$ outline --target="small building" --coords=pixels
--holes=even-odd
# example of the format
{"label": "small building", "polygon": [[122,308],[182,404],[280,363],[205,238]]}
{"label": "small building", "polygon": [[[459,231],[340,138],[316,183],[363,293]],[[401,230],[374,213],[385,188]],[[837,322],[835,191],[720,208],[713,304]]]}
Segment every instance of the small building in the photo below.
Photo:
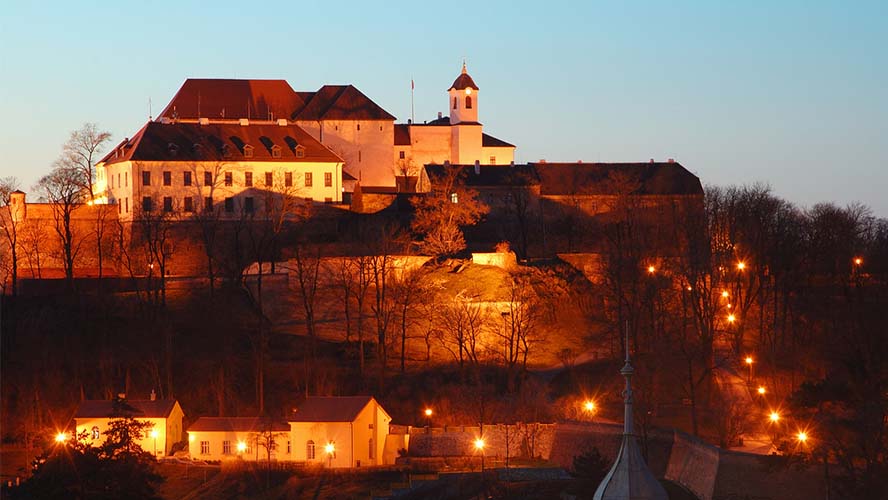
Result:
{"label": "small building", "polygon": [[309,397],[299,408],[295,417],[290,420],[292,443],[292,459],[296,461],[316,462],[332,467],[355,467],[383,465],[383,451],[391,420],[390,416],[372,396],[351,396],[349,397]]}
{"label": "small building", "polygon": [[105,439],[104,433],[108,430],[111,421],[129,417],[142,421],[148,421],[151,425],[137,442],[142,449],[159,457],[168,455],[173,445],[183,439],[182,424],[184,413],[177,400],[138,400],[117,399],[113,400],[83,400],[74,416],[77,437],[85,432],[89,442],[95,445],[101,444]]}
{"label": "small building", "polygon": [[239,459],[251,461],[278,460],[291,460],[291,451],[290,426],[285,422],[259,417],[201,417],[188,428],[189,453],[192,458],[206,460],[226,460]]}

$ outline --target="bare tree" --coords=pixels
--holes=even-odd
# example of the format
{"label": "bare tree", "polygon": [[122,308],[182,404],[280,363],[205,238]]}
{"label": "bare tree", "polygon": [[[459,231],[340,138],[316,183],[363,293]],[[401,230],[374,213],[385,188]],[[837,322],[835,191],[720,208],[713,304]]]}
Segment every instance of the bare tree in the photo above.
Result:
{"label": "bare tree", "polygon": [[59,238],[64,268],[69,290],[73,290],[74,267],[83,239],[75,230],[72,220],[73,213],[80,206],[88,192],[83,191],[81,173],[66,162],[59,160],[50,173],[40,179],[37,184],[36,188],[43,193],[43,198],[51,204],[54,220],[54,229]]}
{"label": "bare tree", "polygon": [[526,276],[515,275],[510,283],[508,300],[506,310],[500,312],[503,319],[503,328],[494,330],[503,341],[503,361],[508,373],[508,382],[510,390],[514,389],[518,368],[526,372],[528,357],[533,346],[542,341],[541,330],[539,323],[542,318],[543,305]]}
{"label": "bare tree", "polygon": [[405,269],[395,281],[393,288],[392,295],[396,310],[396,318],[400,335],[400,372],[405,373],[405,363],[407,351],[408,332],[414,324],[419,321],[418,308],[421,303],[427,300],[429,294],[426,284],[427,275],[421,268],[409,270]]}
{"label": "bare tree", "polygon": [[[10,256],[10,268],[9,272],[11,279],[11,294],[15,295],[17,292],[19,257],[19,240],[21,231],[21,227],[24,223],[23,211],[25,207],[13,207],[10,203],[14,192],[18,191],[19,183],[15,177],[7,177],[0,180],[0,207],[7,207],[0,218],[0,223],[9,246]],[[2,281],[5,285],[6,280]]]}
{"label": "bare tree", "polygon": [[431,180],[431,192],[415,196],[413,200],[416,211],[412,225],[413,231],[424,237],[420,247],[424,253],[431,255],[451,255],[463,250],[467,245],[461,228],[478,222],[490,209],[479,200],[477,191],[467,188],[464,181],[466,174],[462,166],[445,166],[444,174],[435,176]]}
{"label": "bare tree", "polygon": [[468,362],[474,368],[479,364],[482,351],[482,337],[489,320],[486,308],[476,299],[480,294],[469,292],[459,294],[452,300],[440,307],[438,316],[439,324],[439,340],[444,348],[453,356],[462,370]]}
{"label": "bare tree", "polygon": [[99,158],[105,146],[111,139],[111,134],[106,131],[100,131],[95,123],[86,123],[79,129],[71,132],[69,139],[63,147],[63,154],[59,161],[68,168],[74,171],[78,186],[84,193],[88,193],[88,201],[95,200],[98,193],[94,193],[95,179],[95,164]]}

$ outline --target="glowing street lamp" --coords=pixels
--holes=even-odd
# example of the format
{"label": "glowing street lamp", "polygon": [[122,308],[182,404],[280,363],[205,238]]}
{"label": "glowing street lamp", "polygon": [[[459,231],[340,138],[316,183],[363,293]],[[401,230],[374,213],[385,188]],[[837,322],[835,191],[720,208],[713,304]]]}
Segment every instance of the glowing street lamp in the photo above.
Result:
{"label": "glowing street lamp", "polygon": [[432,409],[427,407],[424,411],[424,414],[426,418],[427,422],[427,426],[428,432],[430,432],[431,422],[431,418],[433,414],[433,410]]}
{"label": "glowing street lamp", "polygon": [[247,447],[246,442],[240,440],[237,444],[237,450],[239,453],[243,453],[246,451]]}
{"label": "glowing street lamp", "polygon": [[647,269],[648,273],[651,274],[655,273],[656,269],[653,265],[649,265]]}
{"label": "glowing street lamp", "polygon": [[797,440],[801,443],[803,444],[807,442],[808,437],[807,433],[804,431],[799,431],[796,436]]}
{"label": "glowing street lamp", "polygon": [[67,441],[68,437],[66,433],[64,432],[60,432],[58,433],[57,433],[54,439],[56,443],[64,443]]}
{"label": "glowing street lamp", "polygon": [[590,413],[594,413],[596,409],[596,407],[595,402],[591,400],[587,400],[584,404],[583,406],[584,410]]}
{"label": "glowing street lamp", "polygon": [[780,419],[781,417],[778,411],[771,411],[769,415],[769,421],[773,423],[777,423]]}
{"label": "glowing street lamp", "polygon": [[727,321],[730,323],[734,323],[736,320],[736,318],[734,314],[729,314],[727,317]]}
{"label": "glowing street lamp", "polygon": [[154,446],[154,451],[155,459],[157,456],[157,438],[159,434],[157,430],[153,428],[150,432],[150,437],[153,438]]}
{"label": "glowing street lamp", "polygon": [[479,438],[474,441],[474,446],[477,451],[481,453],[481,471],[483,476],[484,468],[484,454],[485,442],[483,438]]}
{"label": "glowing street lamp", "polygon": [[760,395],[764,395],[766,392],[766,388],[763,386],[759,386],[757,390],[758,394]]}
{"label": "glowing street lamp", "polygon": [[328,457],[328,467],[332,468],[332,459],[335,452],[335,446],[333,442],[330,442],[325,445],[325,451]]}
{"label": "glowing street lamp", "polygon": [[743,271],[744,270],[746,266],[744,262],[742,261],[741,261],[737,263],[737,269],[741,271]]}
{"label": "glowing street lamp", "polygon": [[725,291],[722,291],[721,295],[723,298],[727,298],[729,296],[729,292],[727,290],[723,290]]}
{"label": "glowing street lamp", "polygon": [[[750,356],[746,356],[744,360],[748,367],[748,383],[751,383],[752,375],[752,370],[754,361],[752,357]],[[734,316],[732,315],[729,316],[729,321],[734,322],[730,318]]]}
{"label": "glowing street lamp", "polygon": [[857,257],[853,259],[854,264],[858,266],[862,265],[863,261],[863,259],[859,257]]}

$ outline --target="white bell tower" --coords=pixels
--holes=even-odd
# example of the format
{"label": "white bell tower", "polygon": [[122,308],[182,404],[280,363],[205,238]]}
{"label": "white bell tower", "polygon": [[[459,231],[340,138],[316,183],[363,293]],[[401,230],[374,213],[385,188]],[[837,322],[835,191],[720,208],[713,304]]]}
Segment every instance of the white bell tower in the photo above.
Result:
{"label": "white bell tower", "polygon": [[447,92],[449,93],[450,124],[455,125],[461,123],[478,123],[478,94],[479,88],[468,74],[465,62],[464,61],[461,72]]}

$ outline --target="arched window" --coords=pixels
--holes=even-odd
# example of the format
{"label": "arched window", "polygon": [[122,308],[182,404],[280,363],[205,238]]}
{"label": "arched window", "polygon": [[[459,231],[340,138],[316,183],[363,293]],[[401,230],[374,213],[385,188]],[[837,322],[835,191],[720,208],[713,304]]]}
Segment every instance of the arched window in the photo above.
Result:
{"label": "arched window", "polygon": [[315,444],[313,440],[308,440],[306,446],[306,458],[307,460],[311,460],[315,459]]}
{"label": "arched window", "polygon": [[453,102],[453,109],[457,109],[458,104],[458,100],[455,96]]}
{"label": "arched window", "polygon": [[100,431],[98,426],[94,426],[91,430],[92,440],[96,440],[100,438]]}
{"label": "arched window", "polygon": [[466,109],[472,109],[472,99],[470,96],[466,96],[465,100],[466,106],[465,104]]}

